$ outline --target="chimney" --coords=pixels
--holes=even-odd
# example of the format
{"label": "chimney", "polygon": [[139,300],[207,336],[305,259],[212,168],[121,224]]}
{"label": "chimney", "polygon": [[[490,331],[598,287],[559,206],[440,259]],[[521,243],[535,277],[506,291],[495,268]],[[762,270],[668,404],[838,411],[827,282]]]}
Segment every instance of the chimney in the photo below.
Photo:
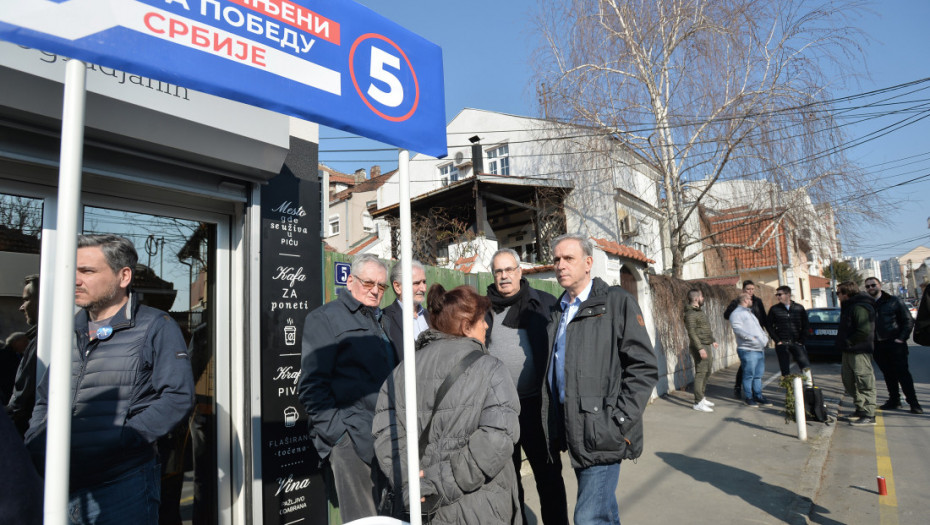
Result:
{"label": "chimney", "polygon": [[370,168],[370,178],[373,179],[380,176],[381,174],[381,169],[379,165],[375,165]]}
{"label": "chimney", "polygon": [[484,173],[483,160],[483,152],[480,143],[480,139],[477,135],[470,138],[472,158],[473,168],[473,172],[476,176],[480,173]]}
{"label": "chimney", "polygon": [[354,174],[355,182],[358,183],[365,181],[367,177],[366,174],[366,170],[363,168],[356,170]]}

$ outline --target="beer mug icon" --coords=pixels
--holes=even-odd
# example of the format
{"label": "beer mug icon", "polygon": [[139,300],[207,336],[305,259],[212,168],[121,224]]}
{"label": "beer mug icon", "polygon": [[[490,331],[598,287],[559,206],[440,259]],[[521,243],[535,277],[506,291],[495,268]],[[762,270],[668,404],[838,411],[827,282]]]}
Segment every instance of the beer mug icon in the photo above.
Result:
{"label": "beer mug icon", "polygon": [[296,326],[289,325],[284,327],[284,332],[285,344],[288,346],[294,346],[296,343]]}
{"label": "beer mug icon", "polygon": [[295,426],[299,418],[298,412],[296,408],[292,406],[288,406],[284,411],[284,422],[286,428],[290,428]]}

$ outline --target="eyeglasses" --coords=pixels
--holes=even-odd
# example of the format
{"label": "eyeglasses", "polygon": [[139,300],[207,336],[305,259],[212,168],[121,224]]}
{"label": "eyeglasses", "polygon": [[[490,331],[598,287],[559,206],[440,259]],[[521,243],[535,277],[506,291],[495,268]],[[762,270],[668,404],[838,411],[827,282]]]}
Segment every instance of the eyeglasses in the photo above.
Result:
{"label": "eyeglasses", "polygon": [[865,288],[869,289],[870,288],[876,288],[879,286],[876,284],[867,284],[866,283]]}
{"label": "eyeglasses", "polygon": [[385,291],[387,286],[386,283],[376,283],[375,281],[371,280],[362,279],[356,275],[353,275],[358,281],[362,288],[366,290],[370,290],[377,285],[378,290],[381,294]]}
{"label": "eyeglasses", "polygon": [[786,295],[786,294],[779,292],[774,294],[776,295],[774,296],[781,296]]}
{"label": "eyeglasses", "polygon": [[506,267],[508,268],[497,269],[493,270],[493,274],[496,276],[500,276],[504,274],[511,275],[512,275],[519,269],[516,267]]}

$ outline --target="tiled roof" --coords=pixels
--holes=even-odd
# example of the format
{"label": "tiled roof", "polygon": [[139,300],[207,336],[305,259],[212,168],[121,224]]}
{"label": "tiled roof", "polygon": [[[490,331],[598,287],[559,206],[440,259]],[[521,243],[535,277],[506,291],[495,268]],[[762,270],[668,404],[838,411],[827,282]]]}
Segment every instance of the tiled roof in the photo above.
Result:
{"label": "tiled roof", "polygon": [[460,271],[464,273],[470,273],[474,267],[477,259],[477,255],[469,257],[461,257],[454,263],[455,269]]}
{"label": "tiled roof", "polygon": [[337,193],[333,196],[333,200],[337,201],[347,198],[352,194],[357,193],[372,191],[376,190],[382,186],[397,170],[393,170],[371,179],[367,179],[355,185],[354,187],[348,188]]}
{"label": "tiled roof", "polygon": [[650,259],[642,252],[631,247],[603,239],[591,237],[592,240],[604,251],[621,257],[638,261],[648,264],[655,264],[654,260]]}
{"label": "tiled roof", "polygon": [[555,267],[552,264],[548,265],[536,266],[532,267],[523,269],[522,272],[524,275],[531,274],[550,272],[554,271]]}
{"label": "tiled roof", "polygon": [[831,287],[831,279],[814,275],[809,275],[810,283],[810,288],[814,289],[829,288]]}
{"label": "tiled roof", "polygon": [[729,276],[727,277],[714,277],[706,278],[692,279],[689,281],[697,281],[702,282],[708,285],[731,286],[738,287],[740,283],[740,279],[739,276]]}
{"label": "tiled roof", "polygon": [[[728,245],[738,245],[751,246],[757,244],[764,231],[766,236],[771,236],[771,231],[765,232],[766,228],[771,229],[772,219],[771,214],[762,214],[757,210],[752,210],[743,207],[725,211],[720,214],[706,217],[705,225],[714,236],[711,243],[720,247],[716,249],[721,256],[723,268],[732,271],[748,269],[776,267],[777,261],[775,245],[772,239],[755,249],[727,246]],[[788,247],[786,242],[781,243],[782,260],[788,261]],[[779,234],[783,228],[780,224]]]}
{"label": "tiled roof", "polygon": [[353,248],[346,255],[355,255],[361,252],[365,248],[369,246],[378,240],[378,235],[371,234],[365,239],[355,244]]}

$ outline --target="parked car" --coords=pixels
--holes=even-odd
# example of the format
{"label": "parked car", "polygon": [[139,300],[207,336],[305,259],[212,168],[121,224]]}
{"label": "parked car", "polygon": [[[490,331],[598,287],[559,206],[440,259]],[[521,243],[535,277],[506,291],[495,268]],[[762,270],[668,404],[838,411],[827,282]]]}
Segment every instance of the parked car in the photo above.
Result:
{"label": "parked car", "polygon": [[918,308],[916,301],[910,300],[905,300],[905,303],[908,309],[912,316],[916,319]]}
{"label": "parked car", "polygon": [[840,358],[841,354],[835,347],[835,340],[838,330],[840,318],[840,308],[814,308],[807,310],[809,325],[809,332],[806,342],[806,348],[810,356],[824,356]]}

